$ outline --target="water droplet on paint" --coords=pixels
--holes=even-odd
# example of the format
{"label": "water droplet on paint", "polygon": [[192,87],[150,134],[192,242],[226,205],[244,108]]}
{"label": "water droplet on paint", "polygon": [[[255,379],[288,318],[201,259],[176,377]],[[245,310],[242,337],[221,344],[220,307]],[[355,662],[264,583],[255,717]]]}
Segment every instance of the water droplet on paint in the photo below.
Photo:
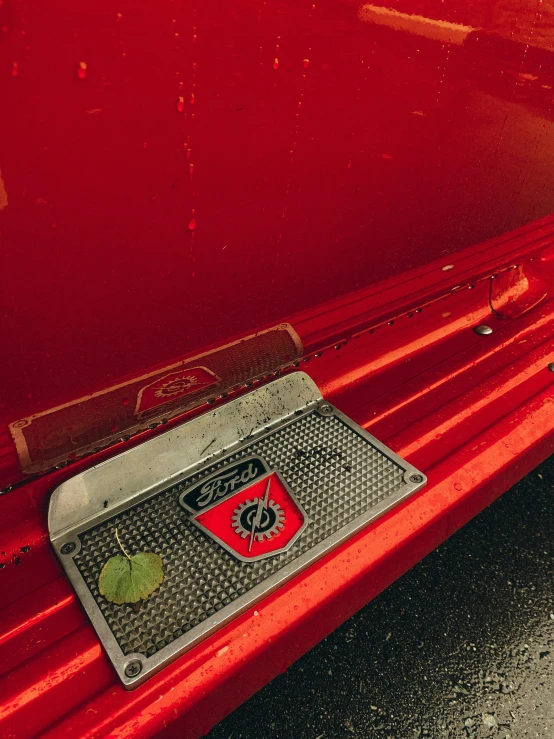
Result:
{"label": "water droplet on paint", "polygon": [[87,76],[87,65],[84,61],[80,62],[77,68],[77,75],[79,79],[85,79]]}
{"label": "water droplet on paint", "polygon": [[176,105],[178,113],[183,113],[185,106],[184,102],[184,98],[180,95],[177,100],[177,105]]}
{"label": "water droplet on paint", "polygon": [[309,59],[304,59],[303,62],[303,66],[304,68],[308,68],[310,62]]}
{"label": "water droplet on paint", "polygon": [[122,17],[122,13],[118,12],[116,16],[117,22],[121,21]]}
{"label": "water droplet on paint", "polygon": [[12,64],[11,74],[13,77],[17,77],[19,73],[18,63],[14,61]]}
{"label": "water droplet on paint", "polygon": [[194,105],[195,103],[195,94],[193,93],[191,93],[190,102],[191,105]]}
{"label": "water droplet on paint", "polygon": [[190,220],[188,226],[189,230],[194,231],[196,228],[196,220],[194,216],[195,215],[193,215]]}
{"label": "water droplet on paint", "polygon": [[275,70],[277,70],[279,66],[279,62],[278,58],[276,58],[274,59],[273,68]]}

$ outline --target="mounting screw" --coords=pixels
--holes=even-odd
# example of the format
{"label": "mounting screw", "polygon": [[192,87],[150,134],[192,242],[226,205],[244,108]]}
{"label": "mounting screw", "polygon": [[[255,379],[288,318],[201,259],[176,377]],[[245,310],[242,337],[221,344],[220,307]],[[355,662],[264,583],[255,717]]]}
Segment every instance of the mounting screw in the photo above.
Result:
{"label": "mounting screw", "polygon": [[63,555],[68,555],[72,553],[76,548],[76,544],[73,542],[65,542],[67,543],[63,544],[60,550]]}
{"label": "mounting screw", "polygon": [[322,403],[322,404],[318,406],[318,410],[321,415],[326,416],[331,416],[334,414],[334,410],[332,406],[328,403]]}
{"label": "mounting screw", "polygon": [[134,659],[129,662],[126,666],[124,671],[126,676],[130,678],[133,678],[139,675],[142,670],[142,664],[140,660]]}
{"label": "mounting screw", "polygon": [[419,474],[411,474],[409,478],[410,482],[415,483],[422,483],[424,479],[423,475]]}
{"label": "mounting screw", "polygon": [[550,372],[554,373],[554,362],[550,363],[549,363],[547,367]]}
{"label": "mounting screw", "polygon": [[493,333],[493,329],[490,327],[486,325],[480,325],[474,328],[474,332],[480,335],[489,335]]}

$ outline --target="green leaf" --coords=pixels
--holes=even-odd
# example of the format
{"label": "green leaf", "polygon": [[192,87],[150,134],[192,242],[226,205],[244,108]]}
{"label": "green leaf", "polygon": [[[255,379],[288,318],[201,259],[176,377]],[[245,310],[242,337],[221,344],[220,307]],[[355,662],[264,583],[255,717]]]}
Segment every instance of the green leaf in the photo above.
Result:
{"label": "green leaf", "polygon": [[164,577],[163,562],[160,556],[151,552],[142,552],[130,557],[118,555],[110,558],[104,565],[99,577],[99,592],[109,601],[117,604],[130,603],[136,603],[140,600],[148,598],[161,584]]}

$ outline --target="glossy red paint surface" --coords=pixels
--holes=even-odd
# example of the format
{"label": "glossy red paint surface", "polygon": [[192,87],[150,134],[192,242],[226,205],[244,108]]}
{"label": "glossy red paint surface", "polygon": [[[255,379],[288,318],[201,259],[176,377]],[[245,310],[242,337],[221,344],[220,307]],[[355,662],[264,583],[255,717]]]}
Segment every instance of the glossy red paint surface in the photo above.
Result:
{"label": "glossy red paint surface", "polygon": [[[315,2],[160,3],[40,3],[35,0],[6,0],[1,7],[2,191],[1,231],[3,380],[10,393],[1,400],[8,485],[16,479],[18,466],[7,425],[287,319],[293,315],[439,259],[451,260],[461,247],[477,244],[554,211],[550,130],[554,70],[549,3],[440,3],[433,0],[402,0],[385,10],[342,0]],[[105,413],[117,421],[122,400]],[[407,22],[403,13],[425,17]]]}
{"label": "glossy red paint surface", "polygon": [[[424,308],[422,313],[402,319],[418,333],[449,312],[462,324],[455,345],[447,335],[413,353],[407,340],[402,359],[383,372],[388,376],[400,364],[405,380],[381,395],[372,371],[370,348],[381,330],[382,355],[398,353],[396,323],[366,335],[305,365],[334,402],[429,475],[429,486],[411,500],[179,660],[132,693],[126,693],[116,679],[85,616],[81,612],[46,540],[40,540],[45,526],[45,507],[50,490],[70,471],[64,470],[40,479],[0,499],[4,522],[26,502],[28,513],[24,531],[3,529],[2,540],[14,553],[1,574],[12,583],[3,593],[10,618],[0,648],[17,662],[0,680],[2,735],[29,738],[45,731],[47,736],[90,737],[155,735],[196,737],[289,664],[554,450],[552,429],[553,379],[546,364],[553,360],[554,303],[550,300],[515,321],[504,322],[492,315],[487,303],[489,285],[485,282],[465,294],[457,292]],[[480,338],[471,329],[477,319],[494,325],[494,335]],[[365,356],[368,373],[362,376],[361,358]],[[32,550],[22,552],[29,540]]]}
{"label": "glossy red paint surface", "polygon": [[[553,450],[553,340],[554,225],[554,159],[551,136],[554,85],[553,8],[548,2],[398,0],[387,8],[348,1],[193,3],[41,3],[34,0],[6,0],[0,6],[0,206],[1,310],[0,487],[19,486],[0,497],[0,735],[9,737],[198,736],[379,592]],[[424,491],[130,694],[121,689],[49,546],[46,517],[49,493],[64,478],[154,433],[150,422],[185,420],[208,398],[191,388],[191,376],[214,397],[244,391],[244,383],[300,363],[331,401],[427,474],[430,483]],[[36,432],[26,449],[40,468],[31,469],[18,443],[29,418]],[[172,381],[180,382],[174,403],[148,415]],[[495,329],[490,337],[479,337],[471,329],[480,322]],[[72,466],[33,479],[61,461]]]}

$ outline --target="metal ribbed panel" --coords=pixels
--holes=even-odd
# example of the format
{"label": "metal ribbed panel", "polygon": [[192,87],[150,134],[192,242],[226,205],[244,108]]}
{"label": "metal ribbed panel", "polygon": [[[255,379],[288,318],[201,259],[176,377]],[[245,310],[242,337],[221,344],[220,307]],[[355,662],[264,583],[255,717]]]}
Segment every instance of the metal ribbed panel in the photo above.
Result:
{"label": "metal ribbed panel", "polygon": [[[314,382],[300,371],[275,380],[65,481],[53,492],[48,516],[51,541],[124,686],[131,689],[282,585],[426,484],[426,477],[324,400]],[[115,534],[116,529],[129,553],[152,551],[163,558],[164,579],[159,589],[138,605],[113,605],[98,593],[98,577],[107,559],[120,553]],[[280,525],[251,552],[255,528],[271,520],[269,509],[280,512]],[[246,517],[236,526],[237,511]]]}
{"label": "metal ribbed panel", "polygon": [[[404,470],[357,434],[338,417],[324,417],[315,411],[204,471],[203,476],[242,456],[259,455],[273,468],[278,469],[296,494],[308,515],[310,524],[290,550],[272,559],[242,564],[192,525],[178,503],[179,494],[188,486],[202,478],[199,474],[142,503],[80,535],[81,549],[74,559],[124,655],[138,652],[150,657],[240,597],[247,597],[250,590],[347,525],[404,486]],[[97,585],[100,569],[110,556],[120,553],[114,535],[116,526],[129,551],[156,551],[164,560],[166,578],[160,589],[136,611],[133,605],[113,605],[99,595]]]}

